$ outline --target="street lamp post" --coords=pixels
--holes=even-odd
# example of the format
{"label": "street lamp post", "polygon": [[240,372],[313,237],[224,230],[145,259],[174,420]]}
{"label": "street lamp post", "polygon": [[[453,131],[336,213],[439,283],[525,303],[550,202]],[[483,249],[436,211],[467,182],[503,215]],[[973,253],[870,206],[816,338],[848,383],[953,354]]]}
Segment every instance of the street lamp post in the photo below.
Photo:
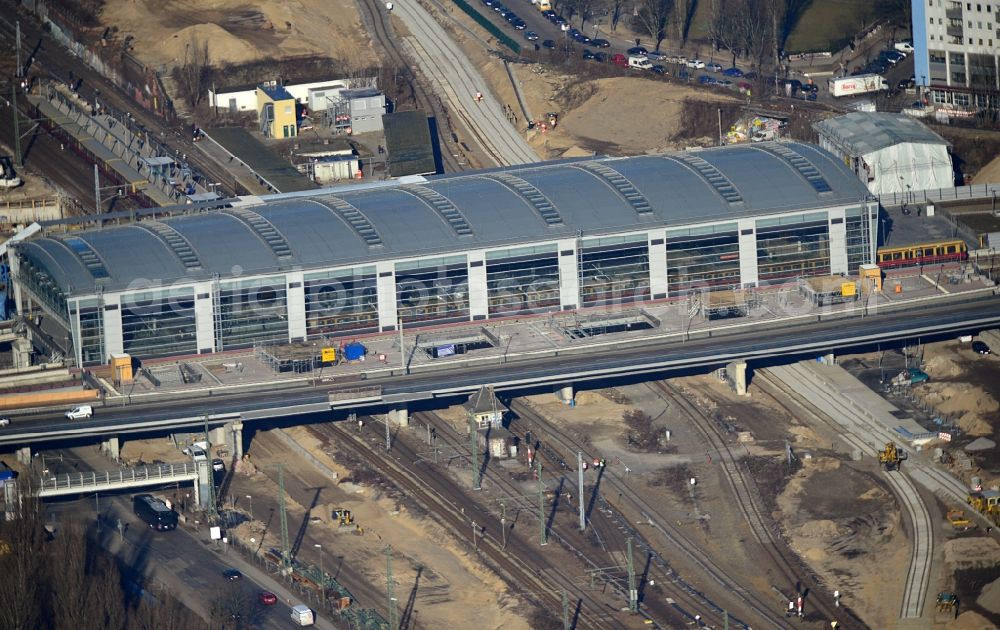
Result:
{"label": "street lamp post", "polygon": [[248,499],[249,503],[249,512],[251,522],[253,520],[252,499],[252,495],[247,494],[246,497]]}
{"label": "street lamp post", "polygon": [[320,580],[321,582],[321,591],[322,601],[326,602],[325,590],[326,576],[323,566],[323,561],[322,544],[317,543],[313,546],[319,550],[319,559],[321,574]]}

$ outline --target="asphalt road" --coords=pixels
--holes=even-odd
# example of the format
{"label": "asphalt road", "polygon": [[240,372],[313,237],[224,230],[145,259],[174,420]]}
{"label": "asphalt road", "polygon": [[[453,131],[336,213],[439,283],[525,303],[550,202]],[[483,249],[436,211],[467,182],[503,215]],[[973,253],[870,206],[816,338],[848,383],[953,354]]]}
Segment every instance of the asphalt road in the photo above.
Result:
{"label": "asphalt road", "polygon": [[[438,396],[472,392],[484,383],[492,383],[500,390],[523,389],[542,383],[564,383],[607,378],[610,373],[622,375],[719,366],[736,359],[813,356],[824,352],[905,338],[988,328],[1000,326],[1000,300],[993,296],[973,300],[951,301],[913,310],[881,311],[868,317],[789,323],[780,328],[756,328],[736,334],[679,341],[669,340],[628,348],[619,343],[602,352],[578,353],[490,365],[456,366],[452,369],[364,381],[368,385],[381,385],[385,396],[433,392]],[[157,420],[167,426],[201,425],[205,414],[245,413],[266,410],[254,417],[272,417],[293,415],[292,405],[314,405],[300,412],[317,412],[327,407],[328,393],[343,387],[334,386],[310,387],[299,384],[290,388],[256,391],[251,396],[237,395],[177,399],[119,407],[97,408],[94,418],[69,424],[62,416],[49,413],[14,417],[10,425],[0,430],[0,443],[17,444],[66,436],[69,429],[82,435],[117,434],[130,430],[155,429]],[[356,380],[346,387],[357,387]]]}
{"label": "asphalt road", "polygon": [[[58,524],[64,520],[81,518],[90,523],[95,521],[98,507],[102,517],[102,532],[99,538],[105,548],[120,558],[137,573],[132,579],[141,587],[156,593],[150,586],[155,581],[166,587],[189,608],[201,617],[208,619],[214,606],[220,606],[224,611],[240,610],[249,627],[264,630],[277,630],[290,627],[288,593],[283,594],[273,586],[265,586],[258,570],[247,565],[236,551],[227,550],[224,545],[210,541],[204,526],[197,535],[182,526],[171,532],[158,532],[151,530],[131,512],[130,493],[117,495],[86,496],[70,500],[50,500],[45,502],[47,522]],[[77,450],[60,452],[66,456],[62,461],[49,458],[46,463],[51,473],[72,472],[99,467],[104,460],[83,462],[81,455],[88,460],[96,459],[82,454]],[[280,593],[278,603],[269,607],[259,604],[257,598],[262,589]],[[223,570],[237,567],[243,574],[242,579],[230,583],[223,575]],[[125,526],[124,536],[120,534],[117,527],[118,518]],[[161,492],[168,495],[173,491],[168,489]]]}

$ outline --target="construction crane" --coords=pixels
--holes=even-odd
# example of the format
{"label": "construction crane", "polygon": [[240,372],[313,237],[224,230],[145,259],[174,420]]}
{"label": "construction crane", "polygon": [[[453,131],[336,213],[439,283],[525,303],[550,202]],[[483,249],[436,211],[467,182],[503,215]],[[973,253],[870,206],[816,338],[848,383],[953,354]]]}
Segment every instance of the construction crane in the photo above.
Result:
{"label": "construction crane", "polygon": [[899,469],[900,462],[903,458],[901,455],[894,442],[887,442],[883,450],[879,451],[878,454],[879,463],[882,464],[887,472]]}

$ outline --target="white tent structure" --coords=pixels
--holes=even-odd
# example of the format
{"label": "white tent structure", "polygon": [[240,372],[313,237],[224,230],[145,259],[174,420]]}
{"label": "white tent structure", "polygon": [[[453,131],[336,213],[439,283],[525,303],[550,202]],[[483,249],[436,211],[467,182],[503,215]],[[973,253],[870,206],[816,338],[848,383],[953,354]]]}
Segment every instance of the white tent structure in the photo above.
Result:
{"label": "white tent structure", "polygon": [[813,127],[818,133],[820,146],[842,159],[876,195],[953,187],[955,183],[948,142],[917,120],[906,115],[881,112],[853,112],[842,116],[815,123]]}

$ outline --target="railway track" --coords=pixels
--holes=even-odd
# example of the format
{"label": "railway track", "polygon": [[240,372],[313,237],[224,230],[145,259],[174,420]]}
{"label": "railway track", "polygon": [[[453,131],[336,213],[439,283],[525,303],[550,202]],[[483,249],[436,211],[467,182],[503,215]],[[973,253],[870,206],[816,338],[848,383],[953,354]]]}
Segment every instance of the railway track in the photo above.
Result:
{"label": "railway track", "polygon": [[720,465],[734,496],[735,502],[761,548],[772,559],[772,564],[786,581],[782,587],[794,593],[809,592],[806,605],[827,619],[837,620],[841,627],[864,627],[864,623],[848,608],[836,606],[833,598],[822,586],[817,578],[788,547],[777,532],[773,523],[763,515],[755,483],[751,475],[740,466],[740,458],[736,455],[717,424],[698,406],[690,402],[686,396],[673,385],[664,381],[657,381],[649,385],[651,389],[677,408],[683,410],[690,420],[692,425],[718,455]]}
{"label": "railway track", "polygon": [[[376,445],[384,445],[384,437],[373,437],[371,431],[360,432],[336,423],[313,427],[325,438],[353,446],[353,451],[364,463],[382,474],[411,499],[418,502],[459,538],[466,537],[475,525],[481,533],[477,538],[475,549],[485,563],[507,577],[513,590],[548,610],[562,610],[564,590],[578,605],[575,627],[601,629],[627,628],[631,625],[620,619],[618,610],[585,589],[563,567],[555,566],[532,544],[519,535],[498,536],[494,525],[498,519],[465,495],[447,475],[427,475],[418,462],[422,458],[403,440],[396,440],[389,456]],[[377,422],[366,423],[377,426]]]}
{"label": "railway track", "polygon": [[[619,602],[625,604],[628,600],[627,546],[624,540],[631,538],[634,542],[634,558],[638,558],[636,568],[640,605],[639,612],[655,626],[670,628],[693,622],[696,614],[715,606],[672,570],[663,558],[654,553],[649,559],[649,570],[644,572],[642,556],[651,549],[644,537],[601,497],[597,496],[589,511],[586,532],[579,532],[576,526],[556,528],[558,521],[553,517],[547,531],[549,536],[585,563],[595,582],[602,582],[614,591]],[[550,513],[554,516],[564,504],[574,525],[578,522],[578,512],[572,499],[579,496],[576,471],[553,449],[543,443],[534,447],[535,456],[543,465],[543,477],[549,479],[558,478],[561,495],[571,495],[565,502],[557,496],[558,507],[552,507]],[[469,446],[464,439],[454,436],[451,427],[431,411],[414,415],[417,420],[422,419],[435,428],[437,436],[445,435],[452,452],[461,453],[461,458],[468,459]],[[484,467],[484,482],[513,496],[522,491],[507,471]],[[644,585],[657,580],[669,599],[643,596]],[[528,435],[511,430],[524,444],[528,444]],[[533,511],[538,506],[527,506]]]}
{"label": "railway track", "polygon": [[[802,391],[793,390],[768,370],[759,371],[754,378],[763,391],[794,414],[806,414],[836,431],[846,443],[871,455],[884,443],[895,440],[891,432],[866,418],[841,397],[834,396],[811,380],[809,373],[792,366],[785,366],[780,370],[793,370],[802,386]],[[885,474],[885,479],[909,518],[912,536],[912,546],[899,614],[902,619],[921,618],[928,593],[933,553],[933,530],[927,507],[910,477],[900,472]],[[839,411],[840,421],[833,419],[820,405]],[[938,478],[942,476],[928,471],[927,474]],[[794,409],[787,404],[788,399],[794,403]]]}
{"label": "railway track", "polygon": [[413,47],[421,69],[452,104],[452,110],[477,139],[481,145],[500,166],[538,162],[538,156],[506,118],[495,98],[488,97],[479,103],[474,103],[474,93],[482,90],[483,81],[444,30],[423,7],[416,3],[401,3],[396,5],[398,13],[414,36],[407,40]]}
{"label": "railway track", "polygon": [[[641,522],[648,524],[661,535],[671,550],[684,557],[712,584],[713,591],[726,593],[741,603],[747,612],[758,618],[750,624],[730,616],[727,620],[722,607],[715,603],[700,589],[690,586],[692,590],[699,593],[708,608],[701,613],[704,622],[721,627],[727,623],[736,626],[760,626],[772,628],[790,628],[795,627],[791,621],[775,611],[775,604],[744,588],[739,581],[716,564],[709,555],[700,550],[696,541],[689,539],[676,523],[676,515],[664,513],[661,508],[655,507],[614,472],[609,469],[602,481],[602,486],[608,486],[604,496],[617,496],[622,505],[615,505],[618,512],[628,509],[641,515]],[[546,435],[545,440],[565,452],[589,451],[587,447],[563,433],[523,400],[516,399],[511,402],[511,408],[520,417],[529,421],[533,427],[542,427]],[[652,548],[648,552],[661,555]]]}
{"label": "railway track", "polygon": [[[407,71],[407,81],[413,93],[415,103],[418,108],[435,117],[442,163],[445,172],[458,172],[479,166],[470,162],[475,152],[471,146],[467,151],[461,145],[458,132],[448,110],[440,100],[433,99],[412,73],[410,65],[399,44],[399,40],[393,30],[391,21],[376,0],[356,0],[362,19],[374,41],[396,67]],[[462,161],[459,156],[466,157]]]}

